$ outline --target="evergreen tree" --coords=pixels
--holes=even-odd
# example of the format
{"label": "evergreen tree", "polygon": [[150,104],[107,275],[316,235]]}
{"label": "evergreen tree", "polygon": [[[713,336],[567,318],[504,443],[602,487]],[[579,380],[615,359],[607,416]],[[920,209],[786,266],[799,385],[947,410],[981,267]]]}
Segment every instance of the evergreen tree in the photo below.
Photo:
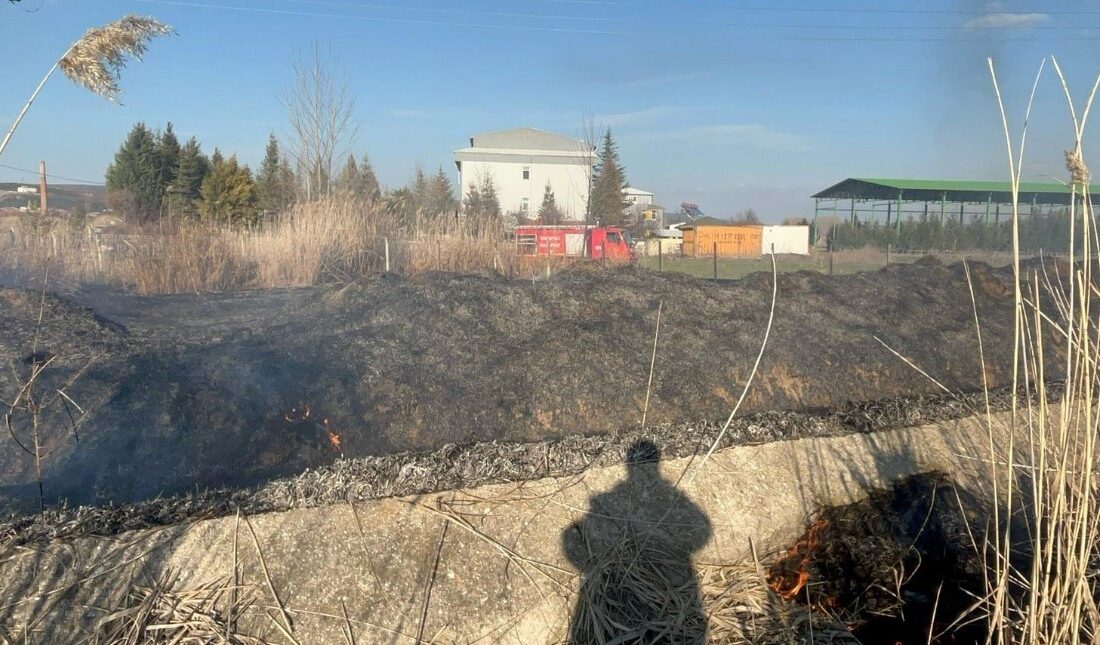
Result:
{"label": "evergreen tree", "polygon": [[163,185],[161,179],[161,168],[157,137],[140,121],[132,129],[116,153],[113,161],[108,167],[106,173],[106,186],[109,193],[113,193],[112,203],[118,205],[124,216],[142,219],[152,219],[159,214],[163,192]]}
{"label": "evergreen tree", "polygon": [[603,225],[620,225],[623,221],[624,211],[629,205],[625,200],[623,191],[629,187],[610,129],[607,129],[601,147],[594,173],[592,192],[590,199],[592,213]]}
{"label": "evergreen tree", "polygon": [[545,224],[554,225],[561,224],[564,219],[563,214],[557,205],[555,195],[549,182],[545,186],[543,199],[538,214],[539,221]]}
{"label": "evergreen tree", "polygon": [[416,219],[417,210],[414,196],[410,187],[406,186],[389,192],[384,197],[384,205],[385,209],[394,215],[402,226],[410,226]]}
{"label": "evergreen tree", "polygon": [[269,216],[279,213],[289,205],[288,192],[290,187],[285,184],[282,168],[283,160],[280,155],[279,145],[274,133],[271,133],[265,152],[265,156],[256,179],[257,203],[262,212]]}
{"label": "evergreen tree", "polygon": [[357,163],[353,155],[349,154],[347,161],[337,176],[336,183],[336,190],[338,194],[359,198],[366,196],[359,193],[360,185],[360,174]]}
{"label": "evergreen tree", "polygon": [[452,214],[457,204],[452,185],[441,166],[437,173],[428,180],[427,196],[427,203],[425,207],[425,212],[433,216]]}
{"label": "evergreen tree", "polygon": [[216,149],[212,159],[210,172],[203,181],[201,192],[202,198],[198,205],[199,211],[204,219],[221,223],[244,224],[255,222],[258,218],[256,188],[250,169],[246,166],[239,165],[235,156],[224,159]]}
{"label": "evergreen tree", "polygon": [[195,215],[196,211],[196,203],[201,197],[201,188],[204,180],[210,169],[210,162],[202,152],[200,146],[195,137],[191,137],[180,150],[174,189],[170,195],[170,207],[173,214]]}
{"label": "evergreen tree", "polygon": [[414,172],[414,176],[412,181],[409,186],[415,204],[416,210],[423,214],[435,215],[428,211],[430,199],[430,189],[428,179],[421,165],[417,162]]}
{"label": "evergreen tree", "polygon": [[300,181],[286,156],[280,158],[278,177],[279,195],[281,199],[281,210],[285,210],[294,204],[299,191]]}
{"label": "evergreen tree", "polygon": [[381,189],[372,167],[366,154],[365,153],[359,166],[359,172],[357,194],[369,199],[378,199],[381,195]]}
{"label": "evergreen tree", "polygon": [[162,193],[162,201],[166,199],[170,188],[175,189],[174,183],[177,178],[181,151],[181,147],[173,129],[171,122],[166,124],[165,131],[158,137],[157,148],[158,163],[160,168],[159,175],[159,180]]}
{"label": "evergreen tree", "polygon": [[489,218],[496,219],[501,217],[501,208],[491,176],[486,175],[479,184],[471,185],[468,193],[464,200],[464,211],[467,217],[478,218]]}

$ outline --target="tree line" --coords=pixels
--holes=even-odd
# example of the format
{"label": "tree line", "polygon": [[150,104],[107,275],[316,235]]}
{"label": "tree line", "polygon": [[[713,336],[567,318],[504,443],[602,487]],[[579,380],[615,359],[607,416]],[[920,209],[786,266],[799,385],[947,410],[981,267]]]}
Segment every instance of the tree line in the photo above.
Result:
{"label": "tree line", "polygon": [[382,189],[366,154],[358,158],[349,154],[343,166],[321,186],[317,186],[317,168],[298,169],[285,152],[274,134],[270,135],[263,160],[257,172],[238,161],[235,155],[226,156],[216,147],[208,157],[194,136],[181,146],[170,122],[163,131],[153,131],[141,122],[135,124],[120,146],[106,172],[109,206],[127,217],[139,221],[149,221],[164,217],[191,217],[207,221],[234,224],[248,224],[275,217],[300,201],[332,196],[350,197],[376,203],[409,222],[419,214],[437,215],[455,211],[457,203],[450,180],[441,168],[431,176],[418,166],[409,185],[388,191]]}
{"label": "tree line", "polygon": [[[934,250],[963,251],[971,250],[1008,251],[1012,249],[1012,232],[1010,222],[988,222],[978,219],[963,224],[954,219],[941,224],[938,217],[923,216],[902,220],[897,230],[894,224],[885,225],[877,221],[860,223],[838,222],[829,229],[827,243],[836,250],[870,247],[885,249],[890,244],[896,249],[917,251]],[[1059,253],[1068,251],[1069,219],[1067,212],[1034,212],[1019,219],[1020,249],[1032,253],[1042,251]]]}
{"label": "tree line", "polygon": [[[349,155],[338,172],[318,168],[316,162],[294,163],[274,134],[270,134],[263,161],[256,172],[232,155],[226,156],[217,148],[208,156],[195,136],[181,144],[169,122],[163,130],[153,130],[138,121],[120,145],[105,174],[109,207],[134,221],[151,221],[163,217],[189,217],[211,222],[248,225],[277,216],[298,202],[335,195],[375,202],[404,222],[458,212],[460,203],[450,179],[442,168],[430,174],[418,165],[407,185],[387,191],[381,187],[367,156]],[[604,135],[593,174],[589,202],[590,221],[611,225],[623,224],[627,205],[623,191],[629,186],[610,129]],[[561,224],[565,216],[557,204],[552,186],[547,183],[537,214],[503,212],[491,175],[471,184],[460,202],[465,216],[498,221],[508,215],[514,222],[535,221],[548,224]]]}

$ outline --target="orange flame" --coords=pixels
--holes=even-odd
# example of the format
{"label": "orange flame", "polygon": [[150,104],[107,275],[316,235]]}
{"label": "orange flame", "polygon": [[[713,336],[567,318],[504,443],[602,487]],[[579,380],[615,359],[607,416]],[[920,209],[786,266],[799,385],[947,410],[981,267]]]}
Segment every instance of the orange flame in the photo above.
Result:
{"label": "orange flame", "polygon": [[329,428],[329,421],[327,418],[322,420],[322,424],[326,431],[329,441],[334,448],[340,450],[342,446],[341,434],[335,432]]}
{"label": "orange flame", "polygon": [[[820,519],[811,524],[804,537],[795,542],[788,550],[788,558],[798,557],[797,574],[793,582],[789,576],[781,573],[774,576],[770,583],[771,588],[782,598],[786,600],[791,600],[795,599],[808,582],[810,577],[809,566],[812,555],[817,545],[818,535],[827,525],[826,520]],[[831,604],[827,602],[823,604]]]}

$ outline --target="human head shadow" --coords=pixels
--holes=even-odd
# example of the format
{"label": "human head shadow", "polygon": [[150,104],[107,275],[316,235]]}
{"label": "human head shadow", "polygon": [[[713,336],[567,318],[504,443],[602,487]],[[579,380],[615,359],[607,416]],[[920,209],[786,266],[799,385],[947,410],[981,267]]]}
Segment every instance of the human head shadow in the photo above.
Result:
{"label": "human head shadow", "polygon": [[707,623],[691,558],[710,538],[711,524],[705,513],[659,471],[660,449],[650,441],[636,442],[627,452],[627,478],[608,491],[592,496],[588,513],[562,533],[563,551],[582,576],[578,598],[570,620],[568,642],[579,644],[610,642],[629,643],[696,643],[705,641]]}

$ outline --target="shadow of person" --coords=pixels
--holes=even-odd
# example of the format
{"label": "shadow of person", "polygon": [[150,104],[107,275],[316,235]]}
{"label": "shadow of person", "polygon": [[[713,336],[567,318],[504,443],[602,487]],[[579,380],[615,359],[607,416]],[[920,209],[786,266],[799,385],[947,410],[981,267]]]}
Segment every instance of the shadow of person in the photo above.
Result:
{"label": "shadow of person", "polygon": [[707,624],[690,555],[705,544],[711,533],[710,521],[700,508],[659,474],[660,450],[650,441],[638,441],[628,451],[626,479],[607,492],[592,496],[589,513],[562,533],[563,552],[582,575],[579,596],[569,623],[569,643],[699,643],[705,640]]}

